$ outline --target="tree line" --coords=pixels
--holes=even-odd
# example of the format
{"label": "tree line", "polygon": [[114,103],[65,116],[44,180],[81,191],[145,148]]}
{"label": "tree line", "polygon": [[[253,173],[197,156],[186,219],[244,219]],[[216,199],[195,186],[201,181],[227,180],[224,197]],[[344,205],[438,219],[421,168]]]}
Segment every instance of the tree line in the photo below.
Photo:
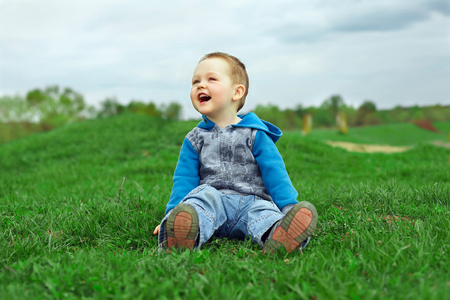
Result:
{"label": "tree line", "polygon": [[168,119],[180,119],[182,107],[178,103],[174,102],[164,105],[157,106],[151,101],[147,102],[140,100],[132,100],[126,105],[120,104],[116,98],[106,98],[101,104],[99,110],[92,106],[87,105],[82,95],[70,88],[59,88],[59,86],[50,86],[43,89],[34,89],[28,92],[25,97],[19,96],[6,96],[0,97],[0,122],[37,122],[52,128],[65,124],[86,119],[111,116],[126,113],[143,114],[155,117],[160,117]]}
{"label": "tree line", "polygon": [[[101,102],[99,108],[88,105],[82,95],[70,88],[61,88],[57,86],[51,86],[44,88],[31,90],[24,96],[6,96],[0,97],[0,143],[36,132],[50,130],[66,124],[94,118],[103,118],[123,114],[141,114],[164,119],[175,120],[181,120],[182,106],[174,101],[166,105],[157,105],[151,101],[133,100],[126,105],[122,104],[115,98],[107,98]],[[344,118],[347,125],[351,127],[423,120],[435,121],[450,121],[450,106],[444,106],[438,105],[421,107],[417,106],[407,107],[398,106],[389,110],[378,110],[375,103],[369,100],[365,101],[357,108],[345,104],[344,99],[339,95],[333,95],[327,99],[318,107],[304,107],[300,105],[294,108],[282,109],[275,105],[258,105],[254,111],[259,117],[283,129],[297,129],[302,128],[302,121],[308,117],[315,128],[336,126],[336,117]]]}
{"label": "tree line", "polygon": [[355,108],[346,104],[340,95],[333,95],[327,99],[318,107],[311,106],[306,108],[299,104],[296,108],[281,109],[275,105],[258,105],[254,111],[259,117],[283,129],[297,129],[302,128],[302,121],[306,115],[311,116],[313,127],[318,128],[328,128],[336,126],[338,116],[345,118],[347,125],[351,127],[375,125],[417,121],[426,120],[433,122],[450,121],[450,106],[435,105],[431,106],[415,106],[407,107],[397,106],[392,109],[378,110],[375,103],[369,100],[364,101],[359,107]]}
{"label": "tree line", "polygon": [[49,86],[40,90],[39,88],[31,90],[24,96],[17,95],[13,96],[4,96],[0,97],[0,144],[33,133],[44,131],[48,131],[66,124],[96,118],[103,118],[123,114],[140,114],[172,120],[178,120],[181,118],[182,106],[176,102],[172,102],[166,105],[157,105],[150,101],[134,100],[130,101],[127,105],[122,104],[115,98],[107,98],[101,102],[99,109],[87,104],[83,95],[70,88],[61,88],[58,86]]}

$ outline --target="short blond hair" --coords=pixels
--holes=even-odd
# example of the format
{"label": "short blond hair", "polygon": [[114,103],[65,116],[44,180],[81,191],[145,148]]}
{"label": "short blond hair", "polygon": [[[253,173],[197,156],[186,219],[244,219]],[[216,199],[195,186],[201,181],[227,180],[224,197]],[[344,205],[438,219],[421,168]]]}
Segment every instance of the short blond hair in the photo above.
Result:
{"label": "short blond hair", "polygon": [[199,63],[207,59],[214,58],[220,58],[226,61],[229,65],[231,69],[231,77],[234,84],[240,84],[244,85],[245,89],[244,95],[242,97],[239,101],[239,103],[237,111],[238,111],[244,106],[246,97],[248,93],[249,85],[249,80],[245,65],[237,58],[229,54],[221,52],[214,52],[205,55],[200,59]]}

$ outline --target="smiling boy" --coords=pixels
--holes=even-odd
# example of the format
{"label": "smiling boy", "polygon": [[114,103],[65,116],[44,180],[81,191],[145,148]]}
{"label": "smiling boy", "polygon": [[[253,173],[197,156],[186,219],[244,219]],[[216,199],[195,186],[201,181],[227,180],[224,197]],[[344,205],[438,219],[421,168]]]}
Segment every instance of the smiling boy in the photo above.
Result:
{"label": "smiling boy", "polygon": [[297,198],[298,194],[291,183],[282,158],[274,143],[283,135],[278,128],[271,124],[261,120],[253,113],[238,116],[237,112],[244,106],[249,86],[248,76],[244,65],[238,58],[225,53],[215,52],[206,55],[200,60],[193,74],[190,98],[195,109],[203,115],[203,120],[193,130],[188,133],[183,143],[174,176],[171,196],[166,208],[166,215],[154,232],[158,237],[160,247],[170,250],[174,248],[197,249],[213,236],[221,238],[238,239],[250,237],[252,241],[262,246],[264,252],[271,252],[277,249],[284,249],[288,252],[306,246],[317,223],[317,211],[311,203],[305,201],[298,203]]}

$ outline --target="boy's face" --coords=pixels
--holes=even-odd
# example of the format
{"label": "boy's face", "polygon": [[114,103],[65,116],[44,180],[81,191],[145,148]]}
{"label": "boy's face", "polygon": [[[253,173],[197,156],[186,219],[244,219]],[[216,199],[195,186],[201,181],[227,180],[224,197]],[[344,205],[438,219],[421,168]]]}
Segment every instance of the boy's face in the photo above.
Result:
{"label": "boy's face", "polygon": [[198,112],[209,117],[211,119],[217,119],[229,114],[232,113],[236,114],[237,110],[236,105],[236,88],[240,85],[232,83],[231,74],[231,68],[225,60],[220,58],[210,58],[200,62],[194,72],[192,80],[192,87],[190,95],[191,100],[194,107]]}

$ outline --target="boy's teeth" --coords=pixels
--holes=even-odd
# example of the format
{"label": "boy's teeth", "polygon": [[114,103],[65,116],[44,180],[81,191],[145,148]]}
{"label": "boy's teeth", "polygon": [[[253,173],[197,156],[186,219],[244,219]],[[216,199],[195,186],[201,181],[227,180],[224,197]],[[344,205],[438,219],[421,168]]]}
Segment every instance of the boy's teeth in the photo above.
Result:
{"label": "boy's teeth", "polygon": [[205,94],[203,94],[199,96],[199,99],[202,101],[207,101],[211,99],[211,97]]}

